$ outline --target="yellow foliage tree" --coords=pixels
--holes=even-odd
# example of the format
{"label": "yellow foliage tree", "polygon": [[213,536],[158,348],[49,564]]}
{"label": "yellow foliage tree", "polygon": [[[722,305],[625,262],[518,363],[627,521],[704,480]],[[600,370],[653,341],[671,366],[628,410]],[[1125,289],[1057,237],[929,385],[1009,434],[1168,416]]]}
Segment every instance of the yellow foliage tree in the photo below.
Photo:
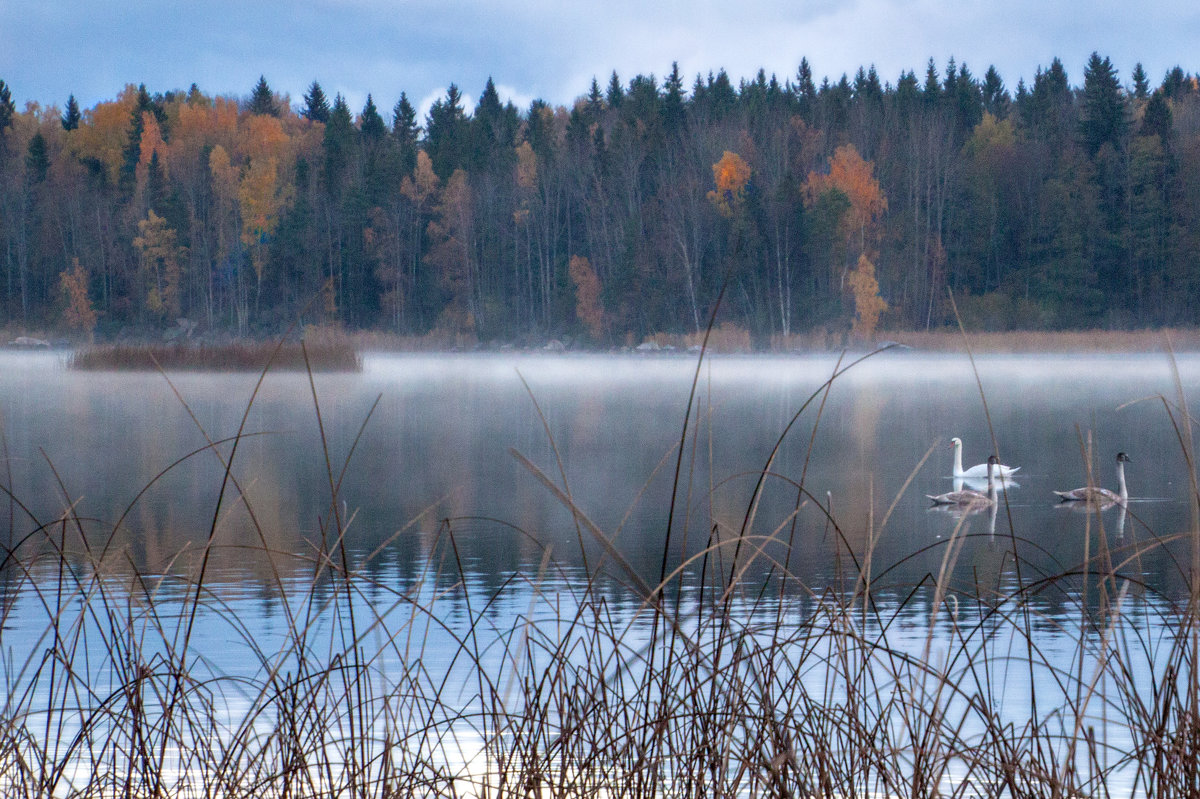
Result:
{"label": "yellow foliage tree", "polygon": [[[249,249],[259,292],[267,258],[269,242],[278,224],[280,213],[290,198],[289,187],[282,187],[278,179],[278,163],[275,157],[252,160],[242,176],[238,192],[242,221],[242,241]],[[256,304],[259,295],[256,291]]]}
{"label": "yellow foliage tree", "polygon": [[97,314],[91,303],[88,293],[88,275],[77,258],[73,258],[73,269],[60,273],[60,291],[64,304],[63,320],[68,328],[78,331],[86,337],[89,344],[94,341],[94,331],[97,320]]}
{"label": "yellow foliage tree", "polygon": [[863,339],[869,340],[873,338],[881,313],[887,310],[889,304],[879,296],[879,285],[875,275],[875,265],[863,254],[859,258],[856,268],[849,273],[847,277],[853,294],[856,314],[852,330],[852,334]]}
{"label": "yellow foliage tree", "polygon": [[595,271],[586,257],[572,256],[569,262],[569,276],[575,287],[576,301],[576,315],[594,341],[599,341],[604,331],[604,311],[601,299],[601,285]]}
{"label": "yellow foliage tree", "polygon": [[530,190],[536,186],[537,178],[537,165],[536,154],[527,140],[516,147],[517,160],[516,175],[516,182],[521,189]]}
{"label": "yellow foliage tree", "polygon": [[722,158],[712,166],[715,186],[715,190],[708,192],[707,197],[724,216],[731,216],[744,197],[744,190],[750,179],[751,171],[749,164],[738,154],[728,151],[724,151]]}
{"label": "yellow foliage tree", "polygon": [[241,152],[252,161],[268,158],[282,160],[286,153],[289,141],[280,118],[264,114],[253,114],[246,118],[240,131]]}
{"label": "yellow foliage tree", "polygon": [[433,169],[431,159],[423,149],[417,152],[416,166],[412,177],[405,176],[402,180],[400,190],[402,194],[414,202],[419,208],[423,208],[437,190],[439,181],[437,176]]}
{"label": "yellow foliage tree", "polygon": [[873,242],[877,222],[887,207],[887,199],[873,173],[873,162],[865,161],[853,145],[849,144],[837,148],[833,157],[829,161],[829,174],[810,172],[802,188],[806,204],[811,207],[822,194],[831,189],[836,189],[844,193],[851,203],[851,207],[844,220],[844,235],[849,238],[856,233],[858,237],[858,251],[863,254],[869,250],[868,245]]}
{"label": "yellow foliage tree", "polygon": [[124,151],[129,139],[129,124],[132,105],[130,101],[118,101],[99,104],[92,109],[84,112],[82,123],[71,138],[71,148],[76,157],[83,162],[92,161],[103,166],[109,180],[115,185],[119,180],[120,171],[124,162]]}
{"label": "yellow foliage tree", "polygon": [[474,333],[476,325],[474,307],[474,266],[469,245],[474,223],[472,213],[471,192],[466,173],[458,168],[448,179],[435,209],[434,218],[427,224],[426,235],[430,246],[423,259],[436,275],[440,285],[447,293],[449,300],[439,317],[437,326],[446,331],[459,334]]}
{"label": "yellow foliage tree", "polygon": [[139,235],[132,241],[140,256],[141,270],[146,288],[146,308],[157,315],[179,316],[180,312],[182,268],[186,249],[177,244],[177,232],[169,226],[164,218],[160,217],[151,210],[146,219],[138,221]]}

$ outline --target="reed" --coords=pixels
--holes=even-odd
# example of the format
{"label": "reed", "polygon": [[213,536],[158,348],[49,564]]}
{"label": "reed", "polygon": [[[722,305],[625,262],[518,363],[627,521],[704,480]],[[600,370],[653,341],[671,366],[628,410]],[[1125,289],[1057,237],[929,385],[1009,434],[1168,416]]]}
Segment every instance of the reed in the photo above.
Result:
{"label": "reed", "polygon": [[281,345],[277,342],[236,341],[222,344],[118,344],[87,347],[73,352],[68,361],[68,367],[79,370],[130,371],[185,370],[259,372],[268,367],[275,370],[349,371],[356,372],[362,370],[362,357],[348,339],[327,339],[314,342],[285,342]]}
{"label": "reed", "polygon": [[[896,564],[878,564],[871,549],[889,518],[862,536],[847,534],[829,498],[813,495],[801,474],[778,474],[770,451],[739,528],[708,520],[699,533],[673,513],[667,541],[698,535],[708,543],[682,563],[665,556],[656,582],[626,563],[611,531],[600,530],[572,501],[569,487],[517,453],[517,460],[572,512],[583,547],[599,546],[584,572],[546,551],[537,570],[513,575],[536,598],[526,611],[508,620],[493,611],[509,586],[483,586],[462,567],[461,538],[497,521],[443,519],[417,572],[401,585],[379,579],[375,553],[352,557],[353,520],[340,495],[355,447],[340,464],[324,449],[329,495],[310,553],[278,552],[247,504],[257,542],[237,541],[240,554],[263,563],[285,626],[272,637],[245,625],[209,581],[208,557],[224,545],[217,533],[230,504],[246,503],[234,467],[243,430],[192,455],[219,459],[224,481],[199,558],[157,574],[110,572],[104,552],[118,532],[78,516],[64,487],[62,515],[42,520],[27,513],[0,566],[0,609],[5,697],[0,713],[0,793],[6,796],[155,797],[596,797],[1185,796],[1200,793],[1200,691],[1197,686],[1200,581],[1189,563],[1179,564],[1194,601],[1161,611],[1170,640],[1150,643],[1120,622],[1122,605],[1139,582],[1137,562],[1168,542],[1146,535],[1124,550],[1116,544],[1057,574],[1039,570],[1022,555],[1036,546],[1010,524],[996,533],[1009,544],[1019,580],[1000,586],[955,579],[963,542],[973,535],[967,519],[937,548],[942,567],[916,586],[893,583]],[[840,578],[829,585],[806,585],[788,569],[798,547],[793,523],[801,505],[816,509],[841,545]],[[1042,653],[1036,643],[1046,595],[1078,606],[1073,652]],[[697,382],[678,440],[675,483],[682,504],[690,459],[700,457],[704,414]],[[223,674],[199,639],[198,624],[219,624],[221,646],[240,649],[254,668]],[[799,409],[782,435],[816,434],[825,389],[854,364],[846,361]],[[45,626],[20,648],[8,632],[17,602],[41,608]],[[929,627],[924,647],[907,647],[896,607],[919,607]],[[759,501],[765,491],[786,491],[795,498],[794,513],[768,519]],[[1031,707],[1028,722],[1015,724],[1002,710],[1014,698]],[[1120,742],[1094,734],[1098,717],[1118,725]],[[1188,432],[1193,420],[1165,402],[1171,423]],[[1160,677],[1147,695],[1138,679],[1146,668]],[[319,396],[310,380],[316,422],[323,432]]]}

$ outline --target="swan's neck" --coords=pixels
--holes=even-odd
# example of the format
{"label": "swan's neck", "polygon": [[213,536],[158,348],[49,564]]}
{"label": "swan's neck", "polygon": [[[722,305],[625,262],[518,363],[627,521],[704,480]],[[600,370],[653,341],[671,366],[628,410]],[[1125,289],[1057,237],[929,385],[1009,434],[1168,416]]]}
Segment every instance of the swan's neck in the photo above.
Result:
{"label": "swan's neck", "polygon": [[953,474],[955,476],[960,476],[963,474],[962,455],[962,449],[961,444],[955,442],[954,447]]}
{"label": "swan's neck", "polygon": [[1118,478],[1119,496],[1123,503],[1128,499],[1128,493],[1124,470],[1124,463],[1119,460],[1117,465],[1118,473]]}
{"label": "swan's neck", "polygon": [[995,502],[997,497],[997,492],[994,475],[995,467],[989,461],[988,465],[987,482],[987,494],[989,499]]}

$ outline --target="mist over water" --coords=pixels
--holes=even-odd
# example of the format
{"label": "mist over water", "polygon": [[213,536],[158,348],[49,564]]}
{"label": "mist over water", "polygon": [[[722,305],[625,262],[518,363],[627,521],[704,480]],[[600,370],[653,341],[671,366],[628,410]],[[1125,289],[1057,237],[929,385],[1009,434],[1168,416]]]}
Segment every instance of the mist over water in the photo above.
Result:
{"label": "mist over water", "polygon": [[[856,365],[822,390],[839,365],[838,356],[709,356],[700,367],[690,355],[368,355],[362,374],[313,376],[294,373],[268,374],[255,396],[256,375],[235,374],[75,373],[53,355],[14,353],[0,355],[0,407],[8,452],[6,481],[37,522],[18,508],[3,516],[3,540],[17,540],[73,508],[93,536],[106,540],[111,567],[159,573],[204,544],[216,519],[211,583],[242,586],[255,567],[239,548],[265,543],[281,552],[310,553],[337,512],[352,519],[344,543],[354,558],[401,573],[415,567],[446,520],[463,549],[464,569],[505,573],[538,565],[548,546],[556,563],[580,565],[602,551],[589,534],[581,534],[565,506],[512,452],[519,453],[554,482],[648,579],[659,575],[673,490],[671,567],[715,536],[731,540],[742,529],[759,476],[768,469],[751,533],[792,544],[791,570],[817,586],[833,579],[839,546],[862,552],[874,540],[876,563],[896,564],[954,530],[961,515],[931,508],[924,496],[952,489],[950,437],[963,438],[965,465],[983,462],[996,442],[1002,462],[1021,467],[994,521],[985,513],[968,517],[970,530],[1031,539],[1054,563],[1075,563],[1087,535],[1118,525],[1115,508],[1096,516],[1058,507],[1052,491],[1088,484],[1087,446],[1096,484],[1116,488],[1114,453],[1128,451],[1131,502],[1123,536],[1170,535],[1189,528],[1187,463],[1174,426],[1181,417],[1172,366],[1166,355],[985,356],[977,358],[979,387],[967,356],[888,351]],[[1200,356],[1179,356],[1178,377],[1191,401],[1200,382]],[[931,568],[919,557],[892,573],[902,585]],[[222,462],[205,445],[225,440],[215,448],[232,462],[236,484],[222,488]],[[693,378],[698,379],[682,459],[678,455]],[[1150,562],[1150,569],[1170,594],[1171,566]],[[843,545],[821,506],[830,502]]]}

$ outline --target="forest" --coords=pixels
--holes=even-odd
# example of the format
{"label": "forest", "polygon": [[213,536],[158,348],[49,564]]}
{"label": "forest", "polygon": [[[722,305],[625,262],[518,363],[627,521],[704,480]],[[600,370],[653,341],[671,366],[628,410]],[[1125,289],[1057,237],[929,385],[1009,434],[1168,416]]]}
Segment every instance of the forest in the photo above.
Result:
{"label": "forest", "polygon": [[1200,323],[1200,85],[1178,66],[1154,86],[1139,63],[1125,85],[1110,59],[1094,53],[1074,83],[1058,58],[1012,89],[992,67],[980,77],[953,59],[883,81],[873,67],[817,83],[807,59],[785,80],[763,73],[735,82],[722,70],[685,81],[676,64],[666,76],[595,79],[569,108],[536,101],[523,110],[501,100],[491,79],[473,105],[453,83],[422,118],[404,93],[389,112],[368,99],[357,112],[313,82],[299,101],[273,91],[264,76],[244,97],[128,85],[113,99],[82,110],[76,101],[16,109],[10,87],[0,80],[0,329],[49,332],[74,339],[157,338],[178,328],[208,336],[266,337],[300,324],[473,344],[535,346],[556,338],[584,348],[632,345],[656,334],[690,334],[715,323],[746,333],[756,348],[787,346],[788,338],[812,333],[869,339],[886,330],[931,330],[956,326],[955,310],[978,330],[1128,329]]}

